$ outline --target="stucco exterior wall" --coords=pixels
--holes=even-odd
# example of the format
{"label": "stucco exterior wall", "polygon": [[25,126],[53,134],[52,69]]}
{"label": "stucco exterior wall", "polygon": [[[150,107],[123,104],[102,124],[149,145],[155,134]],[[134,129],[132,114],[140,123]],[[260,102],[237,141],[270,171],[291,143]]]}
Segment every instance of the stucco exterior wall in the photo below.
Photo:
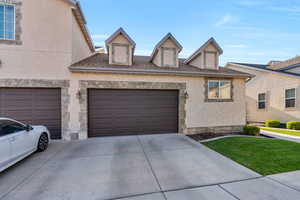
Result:
{"label": "stucco exterior wall", "polygon": [[[31,1],[22,1],[21,10],[22,17],[21,20],[21,26],[22,30],[21,37],[22,45],[14,45],[0,44],[0,58],[1,62],[0,71],[0,79],[8,78],[35,79],[64,79],[71,75],[68,69],[68,67],[76,57],[82,57],[92,53],[84,47],[80,38],[73,40],[72,34],[77,32],[77,30],[73,30],[73,16],[70,4],[60,0],[44,1]],[[73,46],[80,50],[72,56],[72,48]]]}
{"label": "stucco exterior wall", "polygon": [[[255,75],[255,77],[246,84],[246,91],[247,113],[247,121],[254,122],[263,122],[266,120],[279,120],[283,123],[288,121],[295,120],[300,121],[300,78],[295,78],[282,75],[275,74],[270,72],[266,72],[248,69],[232,65],[229,65],[230,68]],[[289,89],[291,88],[296,88],[296,108],[285,108],[285,89]],[[266,109],[258,109],[258,93],[267,93],[267,98]]]}
{"label": "stucco exterior wall", "polygon": [[78,62],[79,61],[87,57],[91,54],[91,52],[87,42],[86,41],[78,23],[74,15],[72,15],[72,63]]}

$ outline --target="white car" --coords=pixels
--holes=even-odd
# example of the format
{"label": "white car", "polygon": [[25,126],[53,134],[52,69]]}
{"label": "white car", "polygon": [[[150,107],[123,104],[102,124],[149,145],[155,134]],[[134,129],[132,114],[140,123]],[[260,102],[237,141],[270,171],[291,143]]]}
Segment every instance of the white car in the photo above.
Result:
{"label": "white car", "polygon": [[21,160],[33,153],[37,151],[43,151],[47,149],[50,139],[50,134],[48,130],[45,126],[35,126],[27,125],[9,118],[0,118],[0,172],[1,172]]}

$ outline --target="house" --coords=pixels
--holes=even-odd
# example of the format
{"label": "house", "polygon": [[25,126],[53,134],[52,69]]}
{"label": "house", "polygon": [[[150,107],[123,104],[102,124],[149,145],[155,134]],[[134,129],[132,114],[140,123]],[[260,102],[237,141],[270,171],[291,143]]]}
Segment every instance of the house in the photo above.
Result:
{"label": "house", "polygon": [[263,122],[266,120],[278,120],[284,123],[293,120],[300,121],[300,70],[300,55],[291,59],[284,61],[271,61],[266,64],[235,63],[227,63],[226,68],[232,69],[251,74],[255,76],[246,85],[247,107],[247,120],[250,122]]}
{"label": "house", "polygon": [[43,124],[49,127],[52,138],[69,140],[74,139],[85,139],[90,137],[128,135],[133,134],[178,133],[190,134],[208,132],[238,132],[246,122],[245,97],[245,82],[251,75],[226,68],[219,67],[219,57],[223,51],[214,39],[210,39],[185,60],[178,57],[183,47],[170,32],[158,42],[150,56],[141,56],[135,55],[136,43],[121,27],[106,40],[106,53],[95,52],[86,26],[86,22],[78,2],[70,0],[26,1],[21,2],[16,0],[5,1],[1,0],[0,10],[3,6],[16,20],[7,17],[5,23],[13,23],[15,29],[10,29],[8,25],[0,41],[0,58],[2,62],[0,69],[0,116],[11,117],[32,124]]}

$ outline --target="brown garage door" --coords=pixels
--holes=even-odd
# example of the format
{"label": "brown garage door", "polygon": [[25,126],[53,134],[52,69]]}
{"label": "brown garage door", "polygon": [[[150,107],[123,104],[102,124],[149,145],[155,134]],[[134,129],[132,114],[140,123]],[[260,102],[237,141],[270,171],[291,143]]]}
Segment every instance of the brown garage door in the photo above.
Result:
{"label": "brown garage door", "polygon": [[7,117],[15,119],[22,122],[34,125],[45,125],[50,130],[52,139],[61,139],[61,93],[60,89],[44,89],[22,88],[0,88],[0,117]]}
{"label": "brown garage door", "polygon": [[111,90],[89,89],[88,93],[89,99],[88,103],[89,123],[89,137],[112,136],[146,134],[169,133],[174,133],[178,132],[178,91],[144,90]]}

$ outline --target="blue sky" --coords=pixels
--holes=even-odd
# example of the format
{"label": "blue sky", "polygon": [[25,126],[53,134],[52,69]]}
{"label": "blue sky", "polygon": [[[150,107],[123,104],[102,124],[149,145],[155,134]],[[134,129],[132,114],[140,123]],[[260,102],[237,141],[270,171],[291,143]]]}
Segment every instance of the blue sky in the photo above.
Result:
{"label": "blue sky", "polygon": [[223,65],[228,62],[237,62],[266,63],[270,60],[284,60],[300,54],[300,0],[216,0],[212,1],[202,0],[80,0],[81,4],[88,23],[89,30],[96,45],[104,45],[105,39],[121,26],[137,43],[136,52],[137,55],[150,55],[155,45],[166,33],[171,32],[183,46],[183,50],[179,56],[184,58],[187,57],[211,37],[214,37],[223,49],[224,53],[221,57],[221,64]]}

